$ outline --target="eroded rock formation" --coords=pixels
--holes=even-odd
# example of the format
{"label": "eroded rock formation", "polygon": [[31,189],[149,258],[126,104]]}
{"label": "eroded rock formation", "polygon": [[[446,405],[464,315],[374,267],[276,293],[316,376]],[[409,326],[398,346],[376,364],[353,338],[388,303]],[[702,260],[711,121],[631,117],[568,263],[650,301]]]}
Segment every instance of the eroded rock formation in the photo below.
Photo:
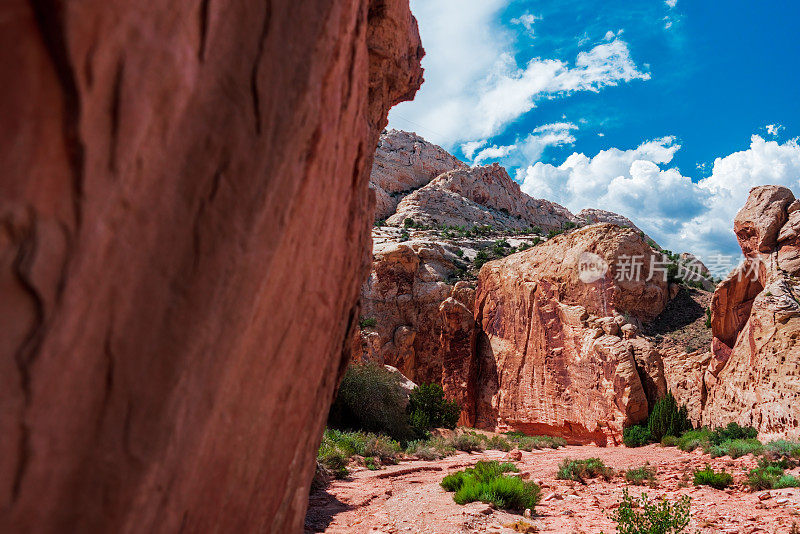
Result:
{"label": "eroded rock formation", "polygon": [[440,147],[429,142],[413,133],[393,129],[384,132],[380,137],[370,177],[370,187],[375,191],[376,199],[375,220],[385,219],[395,213],[399,201],[412,191],[425,185],[441,174],[456,169],[467,169],[466,165]]}
{"label": "eroded rock formation", "polygon": [[227,3],[178,1],[156,4],[92,0],[85,2],[9,2],[0,6],[0,139],[0,318],[0,510],[0,532],[298,532],[301,526],[318,443],[340,369],[345,341],[358,321],[357,293],[366,273],[373,209],[367,184],[375,147],[390,105],[412,97],[420,84],[422,47],[407,0],[284,1]]}
{"label": "eroded rock formation", "polygon": [[390,224],[402,224],[405,219],[409,218],[427,225],[438,226],[446,225],[453,226],[490,225],[497,229],[517,230],[537,226],[545,230],[562,228],[565,223],[576,221],[575,217],[564,207],[546,200],[535,199],[522,192],[519,185],[511,179],[504,168],[495,163],[491,165],[454,170],[441,175],[407,196],[398,204],[396,213],[386,220]]}
{"label": "eroded rock formation", "polygon": [[732,272],[716,291],[712,303],[713,357],[704,376],[707,399],[703,409],[703,423],[711,426],[722,425],[732,421],[757,427],[764,437],[771,435],[800,436],[800,290],[800,273],[795,256],[799,242],[793,221],[799,203],[788,188],[777,186],[764,186],[753,188],[745,205],[736,216],[734,229],[747,261]]}
{"label": "eroded rock formation", "polygon": [[527,251],[487,264],[480,272],[475,311],[479,328],[476,420],[479,426],[562,436],[574,443],[594,442],[602,445],[620,443],[623,428],[646,418],[651,403],[666,391],[660,354],[645,340],[637,337],[636,322],[655,318],[666,305],[670,293],[666,282],[657,276],[648,281],[649,273],[645,269],[639,279],[619,281],[612,267],[600,278],[586,283],[579,276],[579,263],[584,253],[594,254],[611,266],[620,265],[620,258],[634,256],[649,257],[654,253],[637,232],[608,224],[596,224],[562,235]]}

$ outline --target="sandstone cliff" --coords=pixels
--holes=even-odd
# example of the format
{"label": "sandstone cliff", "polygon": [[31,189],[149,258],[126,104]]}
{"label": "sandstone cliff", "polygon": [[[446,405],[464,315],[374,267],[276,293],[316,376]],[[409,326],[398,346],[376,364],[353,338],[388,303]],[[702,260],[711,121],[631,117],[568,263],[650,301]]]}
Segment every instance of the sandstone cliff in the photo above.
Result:
{"label": "sandstone cliff", "polygon": [[296,532],[300,530],[317,447],[343,358],[342,349],[358,318],[357,293],[366,273],[373,206],[367,185],[374,151],[390,105],[411,98],[421,83],[422,48],[407,0],[270,1],[150,3],[90,0],[83,2],[9,2],[0,6],[0,93],[0,318],[0,436],[0,532]]}
{"label": "sandstone cliff", "polygon": [[375,191],[376,201],[375,220],[385,219],[395,213],[399,201],[412,191],[425,185],[439,175],[452,170],[469,168],[465,164],[438,146],[430,143],[413,133],[391,129],[381,134],[374,160],[370,178],[370,188]]}
{"label": "sandstone cliff", "polygon": [[400,225],[407,217],[430,226],[469,226],[475,224],[487,225],[504,230],[517,230],[537,226],[545,230],[560,229],[567,223],[574,223],[577,219],[565,208],[552,202],[532,198],[521,191],[519,185],[511,179],[504,168],[495,163],[487,166],[456,170],[440,175],[423,187],[406,196],[398,205],[396,212],[386,223]]}
{"label": "sandstone cliff", "polygon": [[703,424],[720,425],[733,421],[757,427],[763,436],[778,435],[800,436],[800,303],[800,266],[797,255],[800,242],[796,229],[800,204],[788,188],[777,186],[763,186],[752,189],[745,205],[735,217],[734,229],[746,259],[745,263],[730,274],[719,286],[712,301],[713,357],[704,375],[707,400],[703,409]]}
{"label": "sandstone cliff", "polygon": [[635,255],[650,256],[653,252],[637,232],[608,224],[597,224],[560,236],[530,250],[488,264],[481,270],[476,298],[475,314],[479,327],[476,419],[479,426],[562,436],[574,443],[592,442],[603,445],[620,443],[623,428],[646,418],[650,404],[666,391],[660,354],[645,340],[637,336],[635,322],[652,319],[663,309],[669,298],[668,284],[657,277],[632,281],[618,281],[612,269],[598,279],[588,283],[579,279],[579,263],[584,252],[595,254],[609,265],[617,265],[621,257]]}

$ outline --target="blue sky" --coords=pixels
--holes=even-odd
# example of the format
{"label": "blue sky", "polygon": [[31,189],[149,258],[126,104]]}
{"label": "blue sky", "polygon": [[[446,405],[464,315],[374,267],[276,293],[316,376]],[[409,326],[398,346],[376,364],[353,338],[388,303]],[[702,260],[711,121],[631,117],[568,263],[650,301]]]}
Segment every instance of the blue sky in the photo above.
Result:
{"label": "blue sky", "polygon": [[411,0],[427,55],[423,62],[426,81],[414,102],[400,104],[390,112],[390,127],[414,131],[472,164],[502,163],[528,194],[562,203],[575,212],[590,206],[625,214],[668,249],[693,251],[712,264],[716,255],[739,254],[731,222],[753,185],[780,183],[800,194],[800,68],[800,39],[796,38],[800,6],[787,2],[658,0],[650,2],[613,1]]}

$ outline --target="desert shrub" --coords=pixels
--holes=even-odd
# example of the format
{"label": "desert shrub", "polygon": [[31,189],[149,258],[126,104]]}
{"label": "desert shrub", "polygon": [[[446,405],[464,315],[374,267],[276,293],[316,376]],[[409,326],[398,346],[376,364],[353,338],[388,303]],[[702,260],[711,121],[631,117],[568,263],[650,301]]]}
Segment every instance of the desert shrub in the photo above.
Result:
{"label": "desert shrub", "polygon": [[668,435],[663,437],[661,441],[661,445],[664,447],[674,447],[678,446],[679,438],[675,436]]}
{"label": "desert shrub", "polygon": [[625,476],[625,480],[636,485],[644,485],[650,483],[654,483],[656,479],[655,475],[656,473],[655,469],[648,464],[650,463],[645,463],[643,466],[626,470]]}
{"label": "desert shrub", "polygon": [[646,445],[652,442],[652,437],[648,428],[642,425],[629,426],[623,430],[623,443],[628,447],[638,447]]}
{"label": "desert shrub", "polygon": [[333,428],[345,430],[360,430],[387,434],[395,439],[403,441],[413,437],[414,433],[409,425],[406,410],[407,399],[400,385],[401,376],[391,372],[382,365],[372,362],[350,366],[345,373],[338,392],[330,411],[328,423]]}
{"label": "desert shrub", "polygon": [[463,257],[464,256],[464,252],[463,249],[459,248],[457,248],[454,253],[455,253],[455,255],[459,257]]}
{"label": "desert shrub", "polygon": [[678,449],[689,452],[697,448],[706,448],[711,445],[709,439],[711,432],[708,428],[702,428],[688,431],[682,434],[678,440]]}
{"label": "desert shrub", "polygon": [[713,458],[728,455],[732,458],[738,458],[750,454],[760,454],[763,450],[763,445],[756,439],[735,439],[726,441],[716,445],[711,445],[708,451]]}
{"label": "desert shrub", "polygon": [[520,511],[528,508],[532,510],[539,501],[541,491],[538,485],[532,482],[524,481],[517,477],[505,476],[505,473],[518,471],[514,465],[509,463],[501,464],[495,461],[489,462],[481,461],[473,468],[468,468],[462,471],[448,475],[442,480],[441,485],[446,491],[454,492],[454,501],[462,505],[469,502],[478,501],[492,503],[498,507]]}
{"label": "desert shrub", "polygon": [[601,477],[607,480],[613,476],[613,470],[609,468],[598,458],[591,458],[584,460],[573,460],[568,458],[563,460],[559,466],[556,478],[562,480],[572,480],[585,483],[586,479]]}
{"label": "desert shrub", "polygon": [[706,308],[706,314],[705,327],[710,329],[712,326],[711,316],[711,312],[710,308]]}
{"label": "desert shrub", "polygon": [[526,242],[522,242],[517,248],[517,250],[521,252],[528,249],[532,246],[528,243]]}
{"label": "desert shrub", "polygon": [[529,451],[548,448],[555,449],[566,446],[566,440],[560,437],[542,436],[529,436],[521,432],[515,431],[505,432],[506,439],[514,446],[525,451]]}
{"label": "desert shrub", "polygon": [[410,236],[408,232],[404,230],[403,230],[400,235],[398,241],[403,242],[408,241],[410,238]]}
{"label": "desert shrub", "polygon": [[432,437],[425,440],[416,440],[409,442],[406,448],[406,454],[417,457],[424,460],[437,460],[448,456],[454,454],[456,449],[453,445],[453,440],[440,437]]}
{"label": "desert shrub", "polygon": [[445,399],[442,387],[438,384],[422,384],[412,390],[409,399],[408,408],[410,423],[413,429],[421,434],[432,428],[455,428],[460,414],[460,408],[456,402]]}
{"label": "desert shrub", "polygon": [[755,439],[757,437],[758,433],[757,429],[750,427],[743,427],[733,421],[726,426],[714,429],[709,436],[709,440],[712,445],[718,445],[726,441],[737,440]]}
{"label": "desert shrub", "polygon": [[617,534],[678,534],[684,532],[690,521],[690,498],[686,495],[674,503],[665,499],[650,501],[647,495],[643,493],[638,501],[630,496],[627,489],[623,489],[623,497],[618,508],[610,515],[611,519],[617,523]]}
{"label": "desert shrub", "polygon": [[457,435],[453,439],[453,445],[455,449],[465,452],[483,451],[485,447],[482,439],[474,434],[465,433]]}
{"label": "desert shrub", "polygon": [[334,429],[326,429],[318,452],[317,459],[320,464],[338,478],[348,475],[347,466],[351,458],[356,455],[366,457],[366,467],[378,468],[379,462],[383,464],[395,463],[401,451],[399,443],[384,435],[379,435],[358,431],[354,432],[342,431]]}
{"label": "desert shrub", "polygon": [[750,470],[746,483],[753,491],[774,489],[792,487],[800,487],[800,480],[792,475],[784,474],[789,462],[783,461],[771,461],[765,458],[760,458],[757,468]]}
{"label": "desert shrub", "polygon": [[531,232],[532,233],[540,235],[544,235],[544,233],[541,227],[537,226],[533,226],[530,230]]}
{"label": "desert shrub", "polygon": [[506,452],[510,451],[513,447],[507,440],[499,436],[494,436],[487,441],[486,448],[489,449],[498,450]]}
{"label": "desert shrub", "polygon": [[776,440],[768,442],[765,446],[765,454],[774,458],[796,458],[800,457],[800,442],[785,440]]}
{"label": "desert shrub", "polygon": [[377,324],[377,319],[373,317],[367,317],[369,318],[361,317],[359,321],[359,325],[361,329],[369,328],[371,327],[375,327]]}
{"label": "desert shrub", "polygon": [[706,485],[718,489],[723,489],[732,484],[733,480],[731,475],[723,470],[719,472],[714,471],[708,464],[704,469],[695,471],[694,474],[694,485],[697,486]]}
{"label": "desert shrub", "polygon": [[684,432],[692,429],[692,425],[688,418],[688,412],[685,406],[679,407],[672,393],[668,393],[656,402],[649,416],[647,426],[653,441],[660,442],[663,437],[668,435],[675,436],[679,436]]}
{"label": "desert shrub", "polygon": [[473,264],[476,269],[480,269],[484,264],[490,260],[489,255],[485,251],[481,250],[476,255],[475,259],[473,260]]}

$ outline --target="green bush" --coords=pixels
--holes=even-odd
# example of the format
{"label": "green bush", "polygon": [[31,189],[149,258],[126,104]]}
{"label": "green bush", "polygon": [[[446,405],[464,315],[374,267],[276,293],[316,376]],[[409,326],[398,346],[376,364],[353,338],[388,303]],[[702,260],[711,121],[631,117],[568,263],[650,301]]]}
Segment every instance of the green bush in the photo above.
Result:
{"label": "green bush", "polygon": [[763,445],[756,439],[736,439],[725,441],[716,445],[711,445],[707,452],[714,458],[727,455],[734,459],[749,454],[761,454],[763,451]]}
{"label": "green bush", "polygon": [[371,465],[376,469],[380,464],[387,464],[396,463],[401,451],[399,443],[384,435],[379,435],[359,431],[353,432],[342,431],[334,429],[325,429],[317,457],[318,462],[339,479],[347,475],[347,466],[351,458],[356,455],[364,457],[367,467]]}
{"label": "green bush", "polygon": [[636,468],[628,469],[625,474],[625,480],[636,485],[644,485],[650,483],[654,483],[656,479],[655,475],[656,473],[655,469],[650,466],[647,462],[643,466]]}
{"label": "green bush", "polygon": [[679,436],[684,432],[692,429],[692,425],[688,418],[688,412],[685,406],[679,407],[672,393],[668,393],[656,402],[648,419],[647,427],[653,441],[660,442],[663,437],[668,435],[673,436]]}
{"label": "green bush", "polygon": [[506,452],[510,451],[513,447],[507,440],[499,436],[494,436],[489,439],[486,445],[486,449],[498,450]]}
{"label": "green bush", "polygon": [[784,474],[787,463],[770,461],[765,458],[760,458],[757,468],[750,470],[746,483],[753,491],[774,489],[792,487],[800,487],[800,479],[793,476]]}
{"label": "green bush", "polygon": [[586,484],[586,479],[601,477],[608,480],[613,476],[613,470],[609,468],[598,458],[591,458],[584,460],[573,460],[566,457],[559,466],[556,478],[562,480],[572,480]]}
{"label": "green bush", "polygon": [[677,446],[679,442],[679,438],[675,436],[667,435],[669,436],[664,436],[661,441],[661,445],[664,447],[675,447]]}
{"label": "green bush", "polygon": [[724,471],[717,472],[707,465],[704,469],[695,471],[694,476],[694,486],[706,485],[718,489],[725,489],[734,482],[732,476],[728,473]]}
{"label": "green bush", "polygon": [[710,445],[710,439],[711,431],[706,428],[700,428],[700,429],[688,431],[682,434],[678,440],[678,447],[680,450],[690,452],[697,448],[707,449]]}
{"label": "green bush", "polygon": [[329,414],[328,426],[343,430],[360,430],[387,434],[395,439],[404,441],[413,437],[414,433],[409,425],[406,410],[407,399],[400,385],[401,377],[387,369],[382,365],[372,362],[350,366],[346,371]]}
{"label": "green bush", "polygon": [[505,473],[519,471],[512,463],[504,463],[480,461],[472,468],[448,475],[442,480],[441,485],[446,491],[454,492],[454,501],[459,504],[464,504],[475,501],[480,501],[493,504],[499,508],[521,511],[527,508],[534,510],[539,501],[541,491],[538,485],[532,482],[527,482],[517,477],[505,476]]}
{"label": "green bush", "polygon": [[717,428],[712,431],[709,437],[709,439],[712,445],[718,445],[726,441],[753,439],[757,437],[758,433],[757,429],[750,427],[743,427],[733,421],[725,427]]}
{"label": "green bush", "polygon": [[690,499],[687,495],[674,503],[664,499],[657,501],[650,501],[647,495],[643,493],[639,501],[631,497],[626,489],[624,489],[622,501],[616,511],[612,512],[611,519],[617,523],[617,534],[678,534],[684,532],[690,521]]}
{"label": "green bush", "polygon": [[628,447],[638,447],[646,445],[653,441],[651,434],[647,427],[641,425],[629,426],[623,430],[623,443]]}
{"label": "green bush", "polygon": [[484,442],[475,434],[464,433],[458,435],[453,438],[453,445],[455,449],[465,452],[481,451],[485,449]]}
{"label": "green bush", "polygon": [[362,330],[366,328],[375,327],[377,324],[377,319],[373,317],[366,318],[362,317],[361,317],[359,321],[359,325]]}
{"label": "green bush", "polygon": [[409,398],[408,409],[411,427],[420,435],[432,428],[445,428],[454,429],[460,416],[460,408],[456,402],[445,399],[442,387],[438,384],[422,384],[412,390]]}

